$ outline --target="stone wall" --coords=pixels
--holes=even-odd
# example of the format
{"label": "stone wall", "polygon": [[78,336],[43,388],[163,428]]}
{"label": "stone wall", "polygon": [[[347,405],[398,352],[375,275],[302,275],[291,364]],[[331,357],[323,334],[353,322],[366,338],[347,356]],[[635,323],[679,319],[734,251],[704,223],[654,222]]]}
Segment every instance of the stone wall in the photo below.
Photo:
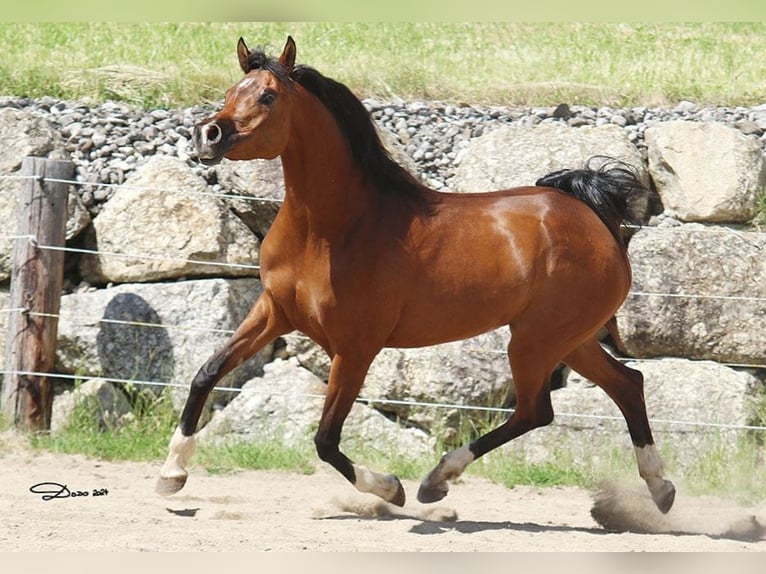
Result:
{"label": "stone wall", "polygon": [[[630,235],[629,252],[634,271],[633,290],[617,316],[628,359],[675,359],[666,363],[636,362],[647,378],[649,416],[702,421],[712,410],[721,424],[743,425],[754,422],[751,399],[764,390],[760,377],[766,365],[766,279],[765,236],[753,224],[766,179],[759,137],[724,121],[658,121],[644,127],[642,141],[620,121],[583,125],[548,110],[552,122],[524,122],[530,115],[492,111],[495,121],[457,132],[467,135],[459,151],[440,167],[453,192],[482,191],[529,184],[554,169],[580,166],[593,155],[609,155],[631,163],[657,194],[655,200],[635,207],[644,224]],[[99,253],[67,256],[66,292],[62,299],[57,360],[58,372],[99,378],[156,381],[176,386],[173,400],[180,409],[188,382],[205,359],[226,340],[259,294],[258,248],[278,208],[282,185],[279,161],[229,162],[204,170],[188,159],[188,137],[176,134],[177,148],[165,143],[140,146],[129,138],[116,150],[142,147],[144,157],[121,159],[122,175],[94,204],[92,179],[80,168],[81,186],[71,186],[67,243]],[[510,333],[502,329],[464,342],[416,350],[385,349],[376,360],[362,393],[374,406],[355,405],[363,414],[356,428],[391,429],[391,419],[407,422],[400,448],[411,451],[413,440],[430,449],[435,437],[447,442],[467,429],[480,429],[499,416],[465,409],[460,406],[513,406],[513,384],[505,355]],[[72,128],[17,109],[0,109],[0,134],[8,143],[0,158],[0,212],[12,236],[16,212],[14,175],[25,155],[83,159],[82,146],[72,149]],[[296,333],[267,348],[225,381],[226,386],[279,388],[291,375],[320,397],[329,364],[319,347]],[[218,405],[206,434],[250,435],[247,424],[265,428],[266,419],[291,420],[296,401],[230,399],[236,394],[221,392],[209,403]],[[614,407],[601,392],[569,374],[556,385],[554,405],[590,416],[613,415]],[[561,416],[550,429],[524,443],[539,455],[561,447],[572,421]],[[416,138],[403,127],[390,133],[380,124],[394,155],[416,172],[425,155],[409,156],[405,143]],[[11,241],[0,244],[0,273],[7,282]],[[96,129],[89,137],[102,149],[110,140]],[[320,398],[304,398],[313,418]],[[154,122],[167,122],[167,114],[154,113]],[[419,405],[433,402],[452,406],[437,408]],[[663,410],[675,401],[688,407]],[[679,425],[678,433],[695,433],[687,426]],[[618,439],[628,446],[627,432]],[[724,434],[733,441],[737,432]]]}

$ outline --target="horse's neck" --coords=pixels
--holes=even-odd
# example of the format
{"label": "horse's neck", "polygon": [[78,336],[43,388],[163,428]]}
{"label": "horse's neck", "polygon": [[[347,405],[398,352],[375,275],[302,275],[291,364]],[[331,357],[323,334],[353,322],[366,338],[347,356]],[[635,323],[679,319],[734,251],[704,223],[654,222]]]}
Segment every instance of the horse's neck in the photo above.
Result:
{"label": "horse's neck", "polygon": [[362,173],[352,157],[347,141],[331,114],[317,99],[303,92],[301,105],[294,108],[291,124],[291,132],[288,145],[281,155],[285,184],[285,203],[292,213],[304,220],[314,233],[328,236],[339,236],[370,208],[373,192],[366,184]]}

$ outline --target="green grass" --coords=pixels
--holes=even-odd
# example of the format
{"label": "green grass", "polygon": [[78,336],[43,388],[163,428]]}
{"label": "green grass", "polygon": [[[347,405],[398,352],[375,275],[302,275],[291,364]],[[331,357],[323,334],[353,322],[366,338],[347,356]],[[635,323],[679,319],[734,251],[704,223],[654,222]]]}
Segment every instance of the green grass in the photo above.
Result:
{"label": "green grass", "polygon": [[762,232],[766,229],[766,189],[763,189],[758,197],[756,215],[753,219],[751,223],[756,230]]}
{"label": "green grass", "polygon": [[165,456],[169,439],[177,423],[177,417],[173,411],[171,400],[167,394],[157,399],[150,391],[132,392],[133,413],[122,421],[108,421],[104,426],[98,423],[101,407],[93,397],[81,401],[76,404],[68,425],[63,431],[54,434],[48,433],[31,434],[29,438],[31,447],[66,454],[81,454],[91,457],[106,460],[157,460]]}
{"label": "green grass", "polygon": [[563,486],[575,486],[589,488],[594,484],[594,478],[585,470],[580,468],[564,455],[556,455],[553,460],[535,463],[526,460],[520,456],[505,456],[499,455],[491,456],[491,452],[468,469],[468,473],[485,477],[508,488],[518,485],[530,485],[542,487]]}
{"label": "green grass", "polygon": [[66,99],[120,100],[146,107],[176,107],[221,100],[225,89],[240,75],[235,54],[236,40],[242,35],[251,47],[264,44],[272,54],[280,50],[288,33],[296,39],[299,61],[345,83],[362,96],[427,98],[469,103],[542,106],[561,103],[613,106],[671,104],[682,99],[714,105],[748,105],[762,103],[766,89],[766,24],[759,23],[521,23],[517,22],[475,23],[385,22],[365,23],[291,22],[273,23],[219,22],[207,23],[8,23],[0,23],[0,94],[36,97],[46,95]]}
{"label": "green grass", "polygon": [[[148,391],[131,391],[132,414],[126,418],[101,424],[97,421],[103,419],[102,407],[91,397],[77,403],[67,426],[59,432],[28,435],[31,448],[66,454],[82,454],[89,457],[104,460],[163,461],[167,453],[168,443],[178,422],[178,414],[174,410],[168,394],[158,398]],[[275,469],[307,473],[314,472],[316,458],[312,450],[287,447],[274,440],[262,442],[200,447],[195,455],[193,463],[214,474],[225,473],[240,469]]]}
{"label": "green grass", "polygon": [[301,448],[284,445],[275,440],[267,440],[262,442],[242,442],[218,446],[201,446],[195,456],[194,464],[200,466],[212,474],[223,474],[243,469],[260,470],[278,470],[308,474],[313,474],[316,469],[316,457],[313,451],[307,447]]}
{"label": "green grass", "polygon": [[733,452],[722,442],[714,441],[709,446],[706,454],[685,470],[683,479],[692,494],[699,495],[727,493],[736,495],[747,501],[761,501],[766,499],[766,486],[763,479],[766,474],[762,459],[763,453],[748,438],[742,438]]}
{"label": "green grass", "polygon": [[[163,461],[167,453],[167,445],[177,422],[170,400],[143,393],[137,393],[131,398],[135,404],[134,414],[123,422],[99,426],[95,415],[99,408],[94,402],[79,402],[67,428],[55,434],[29,435],[31,448],[67,454],[80,454],[103,460]],[[532,462],[524,458],[524,437],[515,441],[507,448],[490,452],[467,468],[468,475],[483,477],[509,488],[519,485],[530,485],[538,487],[569,486],[595,488],[601,480],[624,479],[640,484],[633,450],[621,434],[610,448],[589,451],[576,459],[566,450],[556,451],[548,461]],[[718,494],[748,502],[766,500],[766,483],[764,479],[764,446],[761,434],[743,434],[735,450],[727,448],[723,441],[712,441],[693,463],[682,467],[678,462],[678,453],[685,445],[660,441],[661,453],[669,471],[669,477],[678,482],[689,495]],[[323,464],[316,456],[311,439],[307,437],[303,446],[287,446],[273,438],[262,441],[200,446],[191,464],[212,474],[223,474],[248,469],[262,470],[266,469],[311,474]],[[416,457],[406,453],[372,448],[359,438],[351,436],[344,440],[342,447],[353,460],[381,472],[392,472],[401,478],[419,481],[438,463],[439,453],[453,448],[441,444],[431,456]],[[475,431],[461,441],[468,442]],[[0,441],[0,450],[8,447]]]}

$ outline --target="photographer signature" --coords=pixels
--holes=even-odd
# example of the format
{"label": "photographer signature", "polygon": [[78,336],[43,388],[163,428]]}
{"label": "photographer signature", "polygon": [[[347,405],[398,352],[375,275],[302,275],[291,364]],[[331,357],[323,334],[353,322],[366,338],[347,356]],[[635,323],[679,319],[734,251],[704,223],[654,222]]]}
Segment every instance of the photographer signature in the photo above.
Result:
{"label": "photographer signature", "polygon": [[42,501],[49,501],[53,499],[76,497],[100,496],[104,496],[108,494],[107,488],[95,489],[91,491],[74,490],[70,490],[67,485],[54,482],[42,482],[29,487],[30,493],[41,495]]}

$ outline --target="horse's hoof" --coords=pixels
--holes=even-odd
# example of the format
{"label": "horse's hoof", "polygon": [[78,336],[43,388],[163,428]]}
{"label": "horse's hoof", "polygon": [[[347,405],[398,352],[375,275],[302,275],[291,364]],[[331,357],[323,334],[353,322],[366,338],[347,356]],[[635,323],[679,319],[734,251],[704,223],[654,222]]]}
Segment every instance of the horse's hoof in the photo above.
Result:
{"label": "horse's hoof", "polygon": [[448,494],[448,487],[446,483],[441,483],[440,485],[428,486],[424,483],[422,483],[418,491],[417,498],[420,503],[433,503],[441,500]]}
{"label": "horse's hoof", "polygon": [[402,507],[405,505],[406,495],[403,487],[398,480],[396,481],[399,482],[397,491],[394,495],[388,502],[397,506]]}
{"label": "horse's hoof", "polygon": [[664,480],[662,485],[659,491],[655,493],[652,493],[652,497],[658,509],[665,515],[673,507],[676,491],[674,486],[669,480]]}
{"label": "horse's hoof", "polygon": [[181,475],[183,476],[169,477],[164,477],[160,476],[157,481],[155,489],[157,493],[163,496],[169,496],[178,492],[184,487],[187,479],[187,475]]}

